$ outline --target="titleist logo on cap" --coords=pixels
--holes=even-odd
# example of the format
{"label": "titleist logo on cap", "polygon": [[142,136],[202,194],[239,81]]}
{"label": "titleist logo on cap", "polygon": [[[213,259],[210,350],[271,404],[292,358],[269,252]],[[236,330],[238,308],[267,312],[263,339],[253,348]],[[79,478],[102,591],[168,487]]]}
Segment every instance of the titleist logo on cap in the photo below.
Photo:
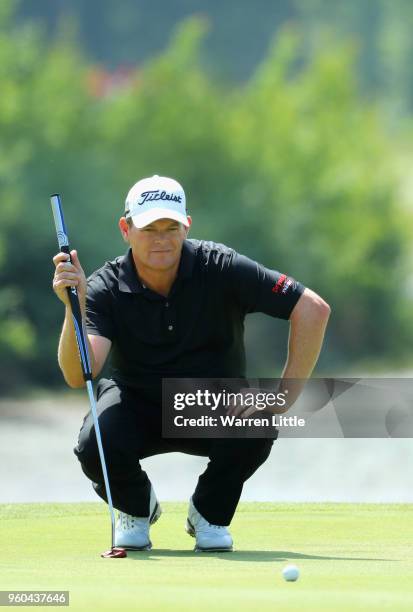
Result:
{"label": "titleist logo on cap", "polygon": [[174,194],[168,193],[166,191],[154,190],[142,192],[140,201],[136,202],[137,205],[142,205],[147,202],[159,200],[172,201],[180,203],[182,202],[182,197]]}

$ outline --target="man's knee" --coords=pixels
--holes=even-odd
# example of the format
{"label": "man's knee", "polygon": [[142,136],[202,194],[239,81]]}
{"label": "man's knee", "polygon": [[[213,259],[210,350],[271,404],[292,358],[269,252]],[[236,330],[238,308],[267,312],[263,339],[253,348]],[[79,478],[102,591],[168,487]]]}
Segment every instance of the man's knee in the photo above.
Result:
{"label": "man's knee", "polygon": [[77,446],[73,449],[76,456],[81,464],[82,469],[90,479],[91,478],[97,481],[102,477],[102,472],[96,436],[93,427],[86,432],[81,431]]}
{"label": "man's knee", "polygon": [[257,467],[265,462],[269,456],[272,448],[273,443],[273,439],[254,439],[250,449],[247,450],[251,455],[251,463],[257,466]]}
{"label": "man's knee", "polygon": [[242,465],[256,468],[266,461],[271,451],[273,443],[272,439],[250,439],[240,439],[220,440],[220,442],[215,448],[212,454],[213,457],[235,465]]}
{"label": "man's knee", "polygon": [[[106,435],[105,431],[101,432],[103,450],[107,469],[109,476],[119,479],[127,478],[130,473],[135,473],[138,468],[138,459],[133,452],[133,449],[127,444],[117,435]],[[99,452],[94,425],[85,431],[80,432],[78,445],[74,448],[74,452],[81,464],[82,469],[87,476],[97,482],[103,478]]]}

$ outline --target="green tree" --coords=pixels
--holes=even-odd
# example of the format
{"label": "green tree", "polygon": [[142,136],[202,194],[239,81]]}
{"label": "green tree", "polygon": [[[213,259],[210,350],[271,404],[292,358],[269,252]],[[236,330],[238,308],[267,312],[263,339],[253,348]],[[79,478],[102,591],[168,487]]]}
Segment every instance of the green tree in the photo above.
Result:
{"label": "green tree", "polygon": [[[53,46],[47,44],[44,30],[30,26],[16,28],[10,15],[3,9],[0,31],[0,69],[2,88],[0,103],[0,361],[3,389],[11,390],[22,384],[53,385],[63,382],[56,361],[56,348],[63,312],[50,287],[54,269],[51,259],[57,248],[48,196],[57,190],[62,193],[72,247],[76,247],[87,274],[126,249],[116,226],[128,188],[139,178],[155,173],[174,176],[184,184],[193,221],[192,237],[221,241],[273,268],[290,273],[325,297],[334,309],[321,367],[330,371],[372,356],[390,360],[401,356],[412,336],[412,305],[403,289],[409,254],[409,218],[399,199],[400,183],[394,166],[402,144],[385,132],[379,108],[361,96],[354,75],[355,56],[352,47],[332,45],[319,50],[303,62],[303,33],[286,30],[275,42],[267,57],[247,83],[233,87],[216,81],[202,68],[201,49],[206,30],[204,20],[191,20],[180,25],[165,52],[130,72],[127,82],[99,91],[91,85],[97,73],[77,49],[75,34],[67,24]],[[249,344],[256,348],[252,372],[256,375],[274,374],[273,320],[253,318],[248,329]]]}

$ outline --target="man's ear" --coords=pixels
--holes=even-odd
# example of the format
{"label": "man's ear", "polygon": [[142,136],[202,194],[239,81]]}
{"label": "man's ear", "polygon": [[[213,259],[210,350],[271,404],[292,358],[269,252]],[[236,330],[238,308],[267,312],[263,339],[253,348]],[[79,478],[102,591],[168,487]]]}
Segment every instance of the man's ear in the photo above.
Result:
{"label": "man's ear", "polygon": [[129,226],[127,222],[125,217],[121,217],[118,224],[122,237],[125,242],[129,243]]}
{"label": "man's ear", "polygon": [[192,218],[189,214],[187,217],[188,223],[189,221],[189,226],[187,227],[184,226],[186,231],[186,235],[188,235],[190,227],[191,227],[192,223]]}

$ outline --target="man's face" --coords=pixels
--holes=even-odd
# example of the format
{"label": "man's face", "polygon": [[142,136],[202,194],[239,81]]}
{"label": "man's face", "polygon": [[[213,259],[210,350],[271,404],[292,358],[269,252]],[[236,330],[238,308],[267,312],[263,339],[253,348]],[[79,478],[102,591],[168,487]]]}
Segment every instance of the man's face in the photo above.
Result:
{"label": "man's face", "polygon": [[148,268],[155,270],[167,270],[174,267],[179,260],[181,253],[182,245],[187,235],[188,231],[184,225],[176,221],[169,219],[160,219],[140,229],[137,228],[133,225],[129,226],[122,218],[119,224],[122,234],[129,243],[131,247],[134,256],[137,261]]}

